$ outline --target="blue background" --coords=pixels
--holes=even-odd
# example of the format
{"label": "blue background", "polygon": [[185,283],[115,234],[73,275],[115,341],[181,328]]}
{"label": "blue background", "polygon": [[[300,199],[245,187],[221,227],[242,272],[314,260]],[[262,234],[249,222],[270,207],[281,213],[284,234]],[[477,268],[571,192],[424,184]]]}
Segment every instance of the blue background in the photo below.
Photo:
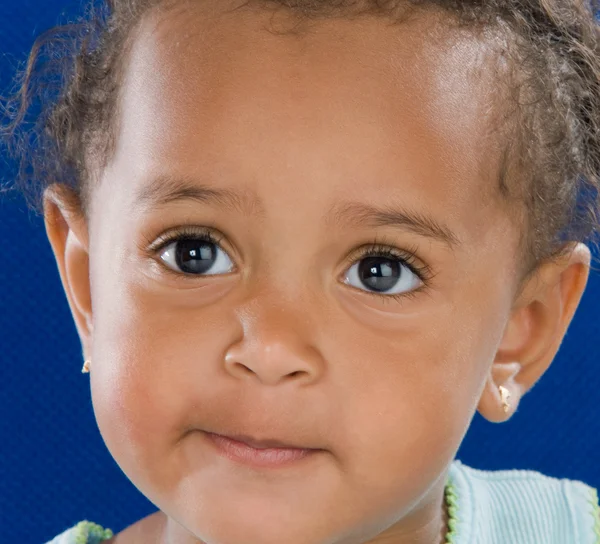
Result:
{"label": "blue background", "polygon": [[[81,374],[81,349],[41,217],[28,210],[20,196],[0,198],[0,242],[3,254],[0,269],[0,476],[0,539],[1,543],[40,544],[85,518],[119,531],[157,509],[126,478],[108,452],[96,426],[91,401],[88,375]],[[538,470],[553,476],[579,479],[600,488],[600,439],[598,354],[600,283],[597,272],[592,272],[588,289],[555,362],[545,376],[523,400],[515,417],[505,424],[491,424],[477,414],[457,457],[467,464],[482,469],[524,468]],[[37,34],[82,12],[79,2],[21,0],[3,4],[3,17],[0,23],[0,94],[5,94],[18,62],[23,62]],[[0,178],[7,179],[17,171],[10,162],[0,163]]]}

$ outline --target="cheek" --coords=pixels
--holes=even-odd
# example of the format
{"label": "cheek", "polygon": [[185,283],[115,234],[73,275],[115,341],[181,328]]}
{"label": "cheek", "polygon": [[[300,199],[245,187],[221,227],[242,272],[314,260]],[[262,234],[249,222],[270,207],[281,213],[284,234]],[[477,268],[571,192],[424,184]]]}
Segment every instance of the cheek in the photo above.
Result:
{"label": "cheek", "polygon": [[171,294],[169,303],[155,294],[150,294],[129,285],[111,298],[103,298],[95,305],[92,384],[93,405],[99,428],[109,450],[121,468],[138,485],[139,481],[173,482],[173,476],[166,477],[170,469],[168,461],[178,442],[188,429],[214,406],[213,399],[216,393],[214,385],[218,380],[224,348],[233,337],[232,320],[215,313],[217,306],[212,306],[210,311],[198,311],[198,307],[188,303],[177,304],[177,295]]}
{"label": "cheek", "polygon": [[366,479],[386,481],[396,477],[405,487],[411,480],[424,482],[433,480],[457,451],[475,411],[487,363],[494,355],[481,328],[481,315],[464,315],[462,320],[451,319],[451,308],[441,308],[385,336],[368,335],[364,332],[339,330],[331,335],[338,343],[330,349],[339,364],[331,364],[332,380],[335,384],[333,406],[342,408],[335,410],[340,435],[333,434],[341,446],[341,455],[347,455],[348,466],[357,467],[356,482]]}

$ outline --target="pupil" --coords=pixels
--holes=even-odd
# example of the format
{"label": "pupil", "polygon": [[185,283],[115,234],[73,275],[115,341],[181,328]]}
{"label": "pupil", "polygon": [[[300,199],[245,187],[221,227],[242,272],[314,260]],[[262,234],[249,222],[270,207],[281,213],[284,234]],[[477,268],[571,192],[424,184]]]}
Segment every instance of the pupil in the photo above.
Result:
{"label": "pupil", "polygon": [[400,264],[398,261],[389,259],[384,257],[369,257],[364,259],[359,263],[358,274],[361,281],[372,290],[383,292],[389,290],[396,284],[400,277]]}
{"label": "pupil", "polygon": [[176,262],[183,272],[201,274],[207,271],[213,266],[216,259],[216,251],[215,244],[203,240],[186,239],[180,240],[176,243]]}

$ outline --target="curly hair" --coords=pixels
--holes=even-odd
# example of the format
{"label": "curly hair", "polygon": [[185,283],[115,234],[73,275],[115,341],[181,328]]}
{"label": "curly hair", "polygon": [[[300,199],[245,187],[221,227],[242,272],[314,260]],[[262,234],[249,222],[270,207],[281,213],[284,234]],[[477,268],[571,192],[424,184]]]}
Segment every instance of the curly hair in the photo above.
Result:
{"label": "curly hair", "polygon": [[[401,22],[408,13],[419,10],[434,9],[448,14],[448,24],[457,23],[460,28],[476,31],[493,30],[509,45],[503,52],[509,60],[514,106],[498,183],[501,193],[519,203],[523,220],[522,245],[525,273],[532,271],[541,261],[560,255],[576,241],[594,242],[599,230],[600,152],[600,27],[596,21],[600,0],[366,0],[248,0],[238,7],[253,5],[261,9],[282,9],[304,20],[365,15],[384,17],[393,22]],[[114,151],[120,86],[136,26],[151,9],[166,11],[195,0],[104,0],[98,6],[91,0],[78,20],[49,29],[36,39],[24,67],[18,70],[8,97],[0,97],[6,121],[0,127],[0,135],[10,156],[20,164],[15,182],[3,190],[20,190],[34,210],[41,211],[43,190],[54,182],[70,186],[74,204],[87,218],[91,188]],[[31,128],[24,122],[36,96],[43,105]],[[49,52],[45,63],[39,62],[45,49]]]}

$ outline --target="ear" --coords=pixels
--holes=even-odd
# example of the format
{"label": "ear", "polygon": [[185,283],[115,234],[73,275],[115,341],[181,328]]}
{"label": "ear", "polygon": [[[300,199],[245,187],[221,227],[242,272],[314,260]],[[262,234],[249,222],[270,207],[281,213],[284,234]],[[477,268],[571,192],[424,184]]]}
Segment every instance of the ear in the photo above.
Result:
{"label": "ear", "polygon": [[84,360],[91,354],[91,335],[93,327],[89,273],[89,248],[88,227],[80,203],[79,199],[72,189],[62,184],[54,184],[45,189],[43,197],[44,218],[47,235],[55,256],[60,276],[75,323],[82,344]]}
{"label": "ear", "polygon": [[[549,367],[560,346],[587,284],[592,253],[586,245],[579,243],[558,258],[542,263],[526,280],[516,300],[479,401],[478,410],[482,416],[492,422],[501,422],[509,419],[515,411],[522,396],[530,390]],[[505,387],[510,394],[508,412],[504,411],[499,386]]]}

